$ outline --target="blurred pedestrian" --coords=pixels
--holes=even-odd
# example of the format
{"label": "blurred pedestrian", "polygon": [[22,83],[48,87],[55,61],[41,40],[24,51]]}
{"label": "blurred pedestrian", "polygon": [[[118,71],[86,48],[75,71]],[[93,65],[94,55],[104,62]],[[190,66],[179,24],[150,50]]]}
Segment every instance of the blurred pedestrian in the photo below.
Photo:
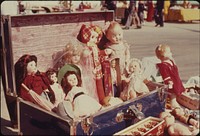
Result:
{"label": "blurred pedestrian", "polygon": [[140,24],[143,25],[144,23],[144,11],[146,10],[145,5],[143,0],[139,0],[138,5],[138,12],[137,13],[140,20]]}
{"label": "blurred pedestrian", "polygon": [[137,14],[137,6],[136,8],[137,5],[136,0],[130,0],[128,11],[129,12],[128,16],[124,29],[129,29],[129,28],[134,20],[135,24],[136,22],[136,28],[140,29],[141,27],[140,20]]}
{"label": "blurred pedestrian", "polygon": [[155,23],[156,23],[155,27],[159,26],[159,24],[161,28],[162,27],[164,26],[163,17],[164,2],[164,0],[157,0],[156,4],[155,19]]}
{"label": "blurred pedestrian", "polygon": [[147,17],[146,21],[151,22],[153,20],[154,10],[153,4],[152,0],[148,0],[147,3],[148,8],[147,13]]}

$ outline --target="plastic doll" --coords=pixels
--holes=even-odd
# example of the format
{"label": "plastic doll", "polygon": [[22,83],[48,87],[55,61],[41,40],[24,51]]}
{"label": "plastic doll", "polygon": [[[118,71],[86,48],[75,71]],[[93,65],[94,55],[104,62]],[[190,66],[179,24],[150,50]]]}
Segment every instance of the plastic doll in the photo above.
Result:
{"label": "plastic doll", "polygon": [[160,118],[165,120],[166,125],[166,129],[168,130],[166,130],[170,136],[172,135],[175,136],[175,135],[177,136],[181,136],[192,135],[192,132],[185,126],[181,124],[177,123],[175,123],[175,119],[174,116],[173,116],[168,112],[161,112],[160,114]]}
{"label": "plastic doll", "polygon": [[56,70],[52,69],[48,69],[46,72],[46,74],[49,80],[51,89],[53,90],[55,98],[54,103],[55,107],[57,107],[59,103],[63,101],[65,97],[65,94],[60,84],[58,84],[58,82]]}
{"label": "plastic doll", "polygon": [[139,95],[141,95],[149,92],[149,90],[145,83],[144,82],[145,79],[142,74],[143,70],[142,71],[142,66],[141,61],[135,58],[132,59],[131,58],[129,64],[128,62],[127,70],[128,76],[126,76],[124,75],[122,80],[124,80],[127,85],[124,89],[122,93],[121,92],[121,97],[123,100],[127,100],[130,99],[135,98]]}
{"label": "plastic doll", "polygon": [[23,86],[22,88],[22,83],[30,90],[32,90],[40,96],[49,101],[50,101],[47,93],[52,93],[52,91],[49,87],[49,84],[48,79],[45,73],[41,72],[37,69],[37,57],[34,55],[24,55],[16,62],[15,66],[16,82],[17,91],[18,90],[21,92],[17,93],[25,100],[35,103],[35,101],[31,96],[27,90]]}
{"label": "plastic doll", "polygon": [[105,51],[107,55],[109,55],[110,58],[120,58],[120,68],[121,74],[123,73],[127,62],[129,61],[130,57],[129,47],[127,43],[123,40],[123,31],[119,23],[115,22],[111,22],[109,26],[106,31],[106,36],[109,41],[106,45],[106,47]]}
{"label": "plastic doll", "polygon": [[83,117],[88,116],[95,113],[96,112],[100,110],[102,106],[94,99],[88,95],[86,90],[82,87],[81,86],[82,82],[81,79],[76,72],[72,71],[68,71],[65,75],[63,79],[62,80],[62,84],[61,84],[64,90],[67,95],[65,99],[70,101],[72,104],[75,118],[76,117]]}
{"label": "plastic doll", "polygon": [[176,119],[177,119],[182,122],[186,124],[191,125],[197,128],[199,127],[199,122],[196,120],[195,120],[193,116],[186,113],[186,111],[185,113],[183,109],[176,107],[178,108],[173,109],[172,111],[172,115],[174,115]]}
{"label": "plastic doll", "polygon": [[[77,37],[77,39],[81,42],[85,44],[83,52],[83,55],[81,59],[82,70],[89,75],[91,75],[94,80],[95,80],[96,84],[99,101],[101,104],[106,105],[108,104],[104,102],[105,95],[103,85],[101,61],[101,57],[99,56],[104,56],[105,54],[105,52],[98,49],[97,45],[101,38],[103,34],[101,28],[97,26],[93,25],[91,25],[87,27],[86,25],[82,25],[82,26]],[[88,84],[91,84],[90,80],[89,82],[88,80]]]}
{"label": "plastic doll", "polygon": [[158,63],[157,66],[164,82],[166,84],[169,86],[169,92],[171,92],[171,100],[170,105],[171,103],[171,108],[180,107],[180,106],[176,100],[176,97],[180,95],[181,95],[181,93],[185,91],[185,88],[183,86],[181,79],[180,80],[178,69],[172,57],[172,55],[170,47],[167,45],[158,45],[155,51],[157,58],[161,60],[161,63]]}

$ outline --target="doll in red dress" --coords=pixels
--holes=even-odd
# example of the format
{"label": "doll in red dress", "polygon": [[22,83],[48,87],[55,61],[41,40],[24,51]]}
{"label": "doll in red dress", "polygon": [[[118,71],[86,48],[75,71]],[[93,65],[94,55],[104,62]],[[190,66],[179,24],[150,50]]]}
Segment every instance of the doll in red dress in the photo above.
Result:
{"label": "doll in red dress", "polygon": [[177,96],[181,95],[181,93],[185,91],[185,88],[183,86],[181,79],[180,80],[178,69],[172,57],[172,55],[170,47],[167,45],[158,45],[155,51],[156,55],[161,61],[161,63],[158,63],[157,66],[165,84],[167,84],[169,87],[169,91],[171,94],[171,107],[174,108],[179,107],[181,106],[177,103],[176,98]]}
{"label": "doll in red dress", "polygon": [[45,73],[41,72],[37,69],[37,58],[35,55],[31,55],[25,54],[27,55],[24,55],[16,62],[15,67],[16,84],[16,88],[19,96],[25,100],[35,103],[35,101],[28,91],[23,87],[22,88],[22,83],[30,90],[34,91],[34,92],[40,96],[41,96],[46,100],[50,101],[49,97],[47,93],[53,92],[51,91],[53,90],[49,89],[49,82],[47,77]]}

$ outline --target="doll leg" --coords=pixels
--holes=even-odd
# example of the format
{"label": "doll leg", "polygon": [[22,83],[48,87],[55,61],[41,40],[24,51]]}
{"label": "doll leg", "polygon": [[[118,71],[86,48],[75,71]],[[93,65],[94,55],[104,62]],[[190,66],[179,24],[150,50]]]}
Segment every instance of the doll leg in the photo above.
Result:
{"label": "doll leg", "polygon": [[131,90],[129,93],[130,96],[129,99],[136,98],[137,96],[136,92]]}
{"label": "doll leg", "polygon": [[181,107],[180,106],[177,101],[176,99],[176,95],[175,94],[171,94],[171,101],[170,99],[171,108],[173,109],[177,107]]}

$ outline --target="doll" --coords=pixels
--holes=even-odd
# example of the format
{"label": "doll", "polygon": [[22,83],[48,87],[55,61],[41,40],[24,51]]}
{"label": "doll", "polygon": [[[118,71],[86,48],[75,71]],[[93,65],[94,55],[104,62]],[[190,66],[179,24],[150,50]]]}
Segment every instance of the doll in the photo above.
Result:
{"label": "doll", "polygon": [[142,72],[142,66],[141,61],[135,58],[132,59],[131,58],[127,66],[127,74],[128,74],[127,76],[123,75],[122,81],[123,79],[127,84],[124,89],[122,93],[121,92],[121,97],[123,100],[127,100],[130,99],[135,98],[140,95],[142,95],[149,92],[149,90],[145,83],[144,82],[145,79],[142,74],[143,70]]}
{"label": "doll", "polygon": [[70,101],[72,104],[73,109],[75,118],[76,117],[83,117],[88,116],[95,113],[95,112],[99,111],[102,107],[97,101],[88,95],[86,89],[81,86],[82,82],[81,79],[76,72],[72,71],[67,71],[62,80],[61,84],[66,94],[67,95],[65,99]]}
{"label": "doll", "polygon": [[197,128],[199,127],[199,122],[196,120],[195,120],[193,116],[188,114],[184,112],[184,110],[178,107],[176,107],[176,108],[172,110],[171,114],[175,116],[175,118],[179,120],[179,121],[189,125],[191,125]]}
{"label": "doll", "polygon": [[121,74],[123,73],[127,62],[128,62],[130,57],[129,46],[124,40],[123,42],[123,31],[119,23],[115,22],[111,22],[109,26],[106,31],[106,37],[109,41],[108,42],[105,46],[106,47],[105,51],[107,55],[111,58],[120,58],[120,68]]}
{"label": "doll", "polygon": [[46,72],[46,74],[49,80],[51,89],[53,90],[55,99],[53,103],[54,103],[55,107],[57,107],[59,103],[63,101],[65,97],[65,94],[60,84],[58,84],[58,82],[56,70],[52,69],[48,69]]}
{"label": "doll", "polygon": [[[38,95],[43,97],[44,101],[50,101],[47,93],[52,93],[52,90],[50,89],[48,79],[45,73],[41,72],[37,69],[37,58],[35,55],[31,55],[25,54],[27,55],[24,55],[17,61],[15,65],[16,83],[16,87],[19,92],[18,91],[19,96],[25,100],[30,101],[34,103],[37,103],[30,94],[27,90],[35,91],[34,92]],[[26,87],[23,87],[24,85]],[[22,85],[23,83],[23,86]],[[52,106],[51,107],[52,109]]]}
{"label": "doll", "polygon": [[[85,73],[95,80],[96,84],[99,101],[101,104],[106,105],[108,104],[104,102],[105,95],[105,91],[104,93],[102,74],[101,60],[101,56],[105,56],[105,52],[98,49],[97,45],[101,38],[103,33],[100,27],[93,25],[91,25],[87,27],[86,25],[82,25],[82,26],[77,37],[77,39],[81,42],[85,44],[82,57],[81,60],[82,69],[84,72]],[[91,81],[89,81],[88,84],[91,84]]]}
{"label": "doll", "polygon": [[157,58],[161,60],[161,63],[158,63],[157,66],[164,82],[164,84],[167,84],[169,88],[168,90],[171,94],[170,99],[171,108],[180,107],[180,106],[176,100],[176,97],[181,95],[181,93],[185,91],[185,88],[183,86],[181,79],[180,80],[178,69],[172,57],[171,49],[170,48],[168,45],[158,45],[155,51]]}
{"label": "doll", "polygon": [[175,136],[175,135],[177,136],[181,136],[192,135],[192,131],[191,133],[190,130],[185,126],[181,124],[177,123],[175,123],[175,119],[174,116],[173,116],[168,112],[161,112],[159,116],[160,116],[160,118],[165,120],[166,128],[168,130],[166,130],[170,136],[172,135]]}

